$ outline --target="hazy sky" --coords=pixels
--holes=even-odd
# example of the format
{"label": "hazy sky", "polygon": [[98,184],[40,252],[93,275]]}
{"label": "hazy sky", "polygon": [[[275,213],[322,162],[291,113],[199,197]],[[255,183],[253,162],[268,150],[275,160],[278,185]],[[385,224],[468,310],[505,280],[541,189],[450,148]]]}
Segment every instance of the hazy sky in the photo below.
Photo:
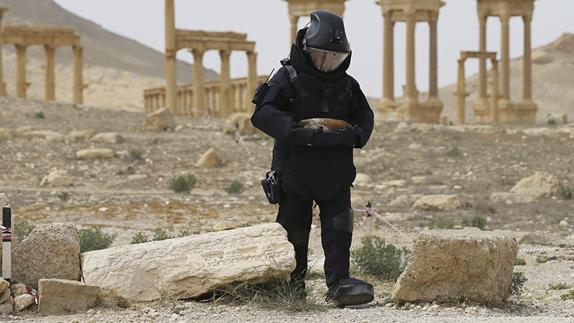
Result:
{"label": "hazy sky", "polygon": [[[176,0],[177,28],[223,31],[229,30],[247,33],[249,39],[257,42],[259,74],[267,74],[278,65],[279,59],[288,55],[290,37],[286,2],[282,0]],[[55,0],[68,10],[93,21],[112,31],[134,39],[142,43],[163,51],[163,41],[164,0]],[[349,73],[358,79],[367,95],[380,96],[382,91],[382,14],[374,0],[349,0],[345,14],[346,28],[353,50],[353,60]],[[478,25],[475,0],[446,0],[446,4],[441,10],[439,22],[439,80],[441,85],[453,83],[456,79],[457,58],[460,50],[478,50]],[[551,42],[565,32],[574,32],[574,0],[538,0],[533,23],[533,45],[537,46]],[[426,92],[428,83],[428,28],[424,23],[417,26],[417,87]],[[398,90],[404,83],[405,26],[400,23],[396,29],[396,84]],[[523,36],[521,19],[515,17],[511,22],[511,53],[513,57],[522,56]],[[498,51],[500,39],[500,25],[497,19],[491,18],[489,22],[488,42],[490,50]],[[244,53],[235,53],[232,57],[232,77],[246,76],[246,59]],[[205,62],[206,67],[219,71],[219,56],[216,51],[206,53]],[[191,61],[191,54],[181,51],[178,57]],[[469,72],[477,71],[477,63],[468,64]],[[302,18],[301,25],[306,23]]]}

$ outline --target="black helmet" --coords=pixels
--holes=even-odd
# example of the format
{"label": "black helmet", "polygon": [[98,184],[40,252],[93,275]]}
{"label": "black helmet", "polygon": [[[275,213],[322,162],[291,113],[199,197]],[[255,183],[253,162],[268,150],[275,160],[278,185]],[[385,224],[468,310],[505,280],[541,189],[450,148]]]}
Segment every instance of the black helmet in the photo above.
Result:
{"label": "black helmet", "polygon": [[328,11],[316,11],[310,14],[311,20],[303,39],[303,50],[307,52],[311,57],[315,68],[324,72],[329,72],[335,70],[349,55],[351,51],[350,45],[346,36],[344,24],[342,18],[335,14]]}

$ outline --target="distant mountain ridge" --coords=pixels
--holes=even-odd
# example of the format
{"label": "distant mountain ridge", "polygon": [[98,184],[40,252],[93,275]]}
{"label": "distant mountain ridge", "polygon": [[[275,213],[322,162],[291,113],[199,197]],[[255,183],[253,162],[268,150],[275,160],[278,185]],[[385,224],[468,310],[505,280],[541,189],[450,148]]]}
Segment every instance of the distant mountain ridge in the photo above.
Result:
{"label": "distant mountain ridge", "polygon": [[[164,78],[163,66],[164,62],[163,53],[142,44],[136,41],[111,32],[91,21],[78,16],[62,7],[53,0],[0,0],[0,6],[10,8],[6,14],[4,20],[5,25],[23,24],[28,25],[65,26],[74,28],[82,38],[82,44],[85,49],[85,59],[88,64],[119,69],[155,77]],[[178,77],[180,82],[191,82],[192,68],[190,64],[180,61],[177,69],[191,71],[187,73],[179,73]],[[217,72],[206,69],[205,79],[209,80],[218,79]],[[69,51],[62,50],[60,57],[71,57]]]}

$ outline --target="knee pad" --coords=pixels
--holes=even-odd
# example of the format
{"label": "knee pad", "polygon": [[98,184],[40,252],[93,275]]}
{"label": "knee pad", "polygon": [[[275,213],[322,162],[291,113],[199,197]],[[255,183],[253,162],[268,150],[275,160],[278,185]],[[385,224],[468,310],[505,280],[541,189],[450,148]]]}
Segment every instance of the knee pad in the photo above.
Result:
{"label": "knee pad", "polygon": [[353,208],[349,208],[339,213],[332,218],[333,228],[333,229],[337,231],[341,231],[349,233],[353,233],[354,213]]}

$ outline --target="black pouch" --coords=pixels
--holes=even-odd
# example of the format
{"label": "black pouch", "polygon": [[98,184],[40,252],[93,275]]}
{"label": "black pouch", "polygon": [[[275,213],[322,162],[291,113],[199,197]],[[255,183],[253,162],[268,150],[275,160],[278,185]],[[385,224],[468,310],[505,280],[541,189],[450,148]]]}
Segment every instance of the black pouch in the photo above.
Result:
{"label": "black pouch", "polygon": [[273,171],[271,171],[266,174],[265,179],[261,180],[261,183],[266,196],[270,204],[277,204],[281,202],[282,194],[282,190],[280,180],[280,173]]}

